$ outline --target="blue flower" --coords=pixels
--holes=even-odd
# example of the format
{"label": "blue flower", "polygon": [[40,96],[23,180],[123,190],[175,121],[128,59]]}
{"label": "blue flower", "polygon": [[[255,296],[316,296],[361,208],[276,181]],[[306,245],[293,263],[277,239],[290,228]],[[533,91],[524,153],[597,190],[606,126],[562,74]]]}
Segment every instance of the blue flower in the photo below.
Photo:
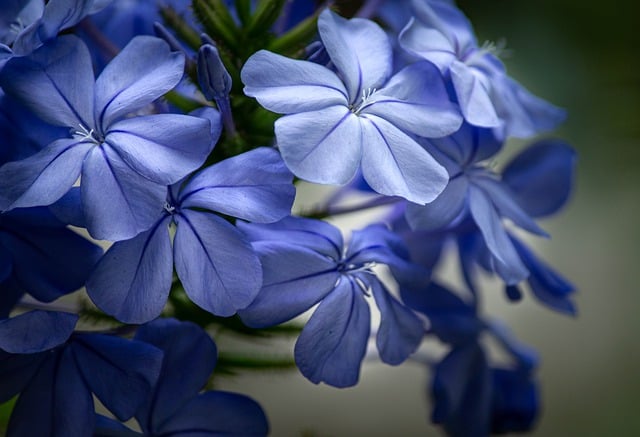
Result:
{"label": "blue flower", "polygon": [[6,93],[18,99],[44,120],[52,124],[71,128],[70,137],[56,140],[39,152],[23,160],[8,163],[0,168],[0,209],[48,205],[62,197],[80,177],[83,206],[89,232],[97,239],[119,240],[133,237],[150,226],[163,213],[156,205],[164,200],[167,185],[179,181],[202,164],[213,146],[208,121],[200,118],[176,114],[161,114],[124,118],[127,114],[140,110],[174,87],[182,79],[184,59],[181,54],[171,53],[166,43],[154,37],[136,37],[105,69],[94,82],[89,52],[84,44],[74,36],[63,36],[44,46],[28,57],[13,58],[0,73],[0,82]]}
{"label": "blue flower", "polygon": [[[139,328],[134,339],[156,347],[164,352],[162,367],[157,382],[135,415],[142,431],[142,435],[151,436],[192,434],[211,435],[265,436],[268,432],[268,423],[263,411],[255,401],[243,395],[221,391],[207,391],[199,393],[202,387],[206,385],[214,369],[217,359],[217,349],[215,344],[201,328],[190,322],[181,322],[174,319],[159,319]],[[130,431],[126,435],[141,435],[133,432],[119,423],[99,416],[95,435],[104,436],[114,435],[111,431]]]}
{"label": "blue flower", "polygon": [[51,436],[67,435],[72,436],[91,435],[94,428],[95,418],[93,395],[120,420],[126,420],[132,417],[147,398],[160,373],[162,362],[162,352],[155,347],[140,341],[123,339],[115,336],[99,333],[72,333],[78,316],[65,313],[52,313],[41,311],[33,311],[0,322],[0,360],[0,404],[19,394],[8,425],[7,435]]}
{"label": "blue flower", "polygon": [[412,0],[415,17],[408,23],[399,36],[400,44],[404,49],[413,54],[436,64],[450,80],[457,100],[465,118],[469,123],[484,127],[493,127],[504,126],[508,136],[529,137],[541,132],[555,128],[565,117],[565,111],[550,104],[530,93],[507,75],[503,65],[496,55],[499,49],[495,44],[489,43],[479,47],[470,23],[461,11],[451,2],[439,0]]}
{"label": "blue flower", "polygon": [[381,225],[372,225],[362,230],[354,232],[349,246],[345,248],[339,230],[328,223],[310,219],[288,218],[270,225],[245,225],[241,227],[250,237],[263,264],[263,287],[252,304],[238,313],[244,322],[250,327],[268,327],[288,321],[320,303],[303,330],[295,345],[295,360],[302,374],[314,383],[324,382],[337,387],[353,386],[358,382],[360,365],[365,354],[370,330],[370,312],[365,297],[372,293],[381,314],[381,320],[375,341],[382,360],[390,364],[400,364],[416,349],[422,339],[424,328],[420,319],[391,295],[384,285],[371,270],[375,263],[387,264],[396,277],[418,275],[423,271],[405,260],[404,246],[397,236]]}
{"label": "blue flower", "polygon": [[277,144],[287,165],[295,175],[312,182],[327,184],[346,184],[361,167],[364,178],[375,191],[387,195],[397,195],[422,204],[432,201],[444,188],[448,179],[446,172],[411,136],[438,137],[447,135],[460,128],[461,118],[457,109],[449,100],[440,74],[431,63],[421,62],[409,66],[392,76],[392,48],[384,31],[371,21],[360,19],[346,20],[327,10],[320,15],[318,26],[321,39],[337,72],[308,61],[294,60],[266,51],[259,51],[248,60],[241,72],[246,94],[256,98],[266,109],[287,115],[277,120],[275,126]]}
{"label": "blue flower", "polygon": [[498,179],[498,175],[482,163],[500,150],[502,143],[501,137],[488,129],[482,129],[466,124],[456,134],[441,140],[432,140],[437,149],[431,151],[450,173],[451,179],[444,191],[435,201],[427,205],[410,204],[407,208],[407,220],[414,229],[435,230],[453,226],[465,218],[470,217],[482,234],[484,240],[504,278],[510,284],[517,283],[527,277],[528,273],[510,240],[502,223],[503,219],[508,218],[521,228],[540,236],[548,236],[523,209],[507,185]]}
{"label": "blue flower", "polygon": [[[432,422],[443,426],[450,437],[486,436],[494,432],[507,432],[526,431],[532,428],[538,413],[538,395],[533,376],[539,360],[537,352],[516,340],[502,323],[484,320],[477,314],[477,298],[473,295],[470,301],[461,299],[459,295],[433,281],[429,286],[421,290],[402,288],[402,296],[407,305],[427,316],[430,323],[430,333],[434,334],[443,342],[451,346],[447,354],[433,366],[431,393],[433,400]],[[490,334],[508,355],[511,363],[497,367],[492,366],[487,353],[481,342],[482,333]]]}
{"label": "blue flower", "polygon": [[[204,309],[218,316],[230,316],[250,303],[260,289],[262,278],[260,262],[246,237],[234,226],[215,212],[261,223],[276,221],[289,214],[295,193],[291,175],[275,149],[259,148],[223,161],[198,173],[183,186],[177,184],[171,187],[164,204],[164,214],[146,230],[131,240],[117,242],[106,252],[87,282],[87,290],[94,303],[105,312],[127,323],[141,323],[151,320],[160,314],[166,302],[172,283],[174,263],[177,274],[191,300]],[[169,231],[175,229],[173,242]]]}
{"label": "blue flower", "polygon": [[0,318],[5,317],[24,292],[43,302],[50,302],[83,286],[94,266],[102,254],[102,249],[69,229],[45,207],[18,209],[0,215]]}
{"label": "blue flower", "polygon": [[[567,201],[572,190],[576,157],[575,151],[566,143],[556,140],[543,140],[533,144],[508,163],[499,180],[487,168],[477,165],[476,161],[492,155],[500,146],[490,135],[481,140],[486,130],[474,128],[466,132],[476,132],[465,139],[462,131],[445,141],[456,146],[447,148],[450,156],[438,155],[454,175],[450,185],[434,203],[426,206],[407,205],[406,219],[417,229],[412,231],[404,220],[397,220],[394,226],[407,242],[413,260],[429,269],[433,269],[439,260],[446,242],[452,240],[456,243],[465,280],[471,291],[477,291],[475,273],[477,266],[496,274],[505,282],[507,295],[513,301],[521,298],[518,283],[526,281],[535,297],[550,308],[569,314],[576,312],[571,296],[575,289],[572,284],[536,257],[530,249],[503,226],[501,217],[508,218],[524,229],[537,232],[533,219],[550,215],[558,211]],[[475,206],[470,205],[475,195]]]}

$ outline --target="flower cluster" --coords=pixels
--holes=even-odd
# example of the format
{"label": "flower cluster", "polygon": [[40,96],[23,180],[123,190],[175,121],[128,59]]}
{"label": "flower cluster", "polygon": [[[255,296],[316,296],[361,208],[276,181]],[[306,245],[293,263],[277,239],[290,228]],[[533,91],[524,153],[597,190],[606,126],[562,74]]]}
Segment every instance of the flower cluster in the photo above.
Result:
{"label": "flower cluster", "polygon": [[[331,9],[305,1],[247,1],[11,0],[0,11],[0,373],[0,400],[11,412],[6,435],[62,436],[157,435],[267,435],[270,426],[260,404],[244,395],[213,390],[214,380],[228,372],[295,365],[309,381],[343,388],[356,385],[372,338],[382,362],[396,366],[428,349],[427,337],[446,345],[445,355],[429,361],[434,420],[452,437],[531,430],[539,408],[535,372],[539,360],[535,352],[515,340],[504,325],[483,314],[479,273],[496,275],[510,301],[522,300],[525,283],[536,299],[553,310],[574,315],[573,285],[536,257],[517,232],[549,237],[535,220],[557,212],[570,197],[575,163],[574,149],[560,139],[538,139],[498,170],[493,163],[510,137],[529,138],[557,127],[565,112],[535,96],[508,75],[495,44],[477,42],[469,21],[451,0],[336,1]],[[228,343],[245,335],[257,340],[297,334],[293,358],[282,359],[238,358],[213,342],[224,336]],[[297,184],[304,182],[339,186],[332,197],[308,211],[294,206]],[[463,277],[458,291],[442,286],[436,275],[441,257],[450,246],[458,251]],[[346,234],[329,222],[337,215],[383,206],[381,219]],[[484,342],[488,336],[498,341],[510,359],[498,364]],[[97,413],[94,398],[105,407]]]}

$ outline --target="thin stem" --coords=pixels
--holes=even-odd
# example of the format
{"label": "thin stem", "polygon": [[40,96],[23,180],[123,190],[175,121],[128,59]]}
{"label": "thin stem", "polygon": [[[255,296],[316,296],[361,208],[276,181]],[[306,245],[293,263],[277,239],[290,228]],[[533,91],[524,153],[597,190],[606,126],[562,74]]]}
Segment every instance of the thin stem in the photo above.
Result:
{"label": "thin stem", "polygon": [[44,303],[26,298],[25,298],[16,304],[17,308],[18,307],[35,310],[55,311],[72,313],[76,314],[79,312],[79,308],[76,306],[66,306],[58,304],[54,304]]}
{"label": "thin stem", "polygon": [[330,205],[325,205],[325,206],[302,215],[306,216],[306,217],[321,218],[329,216],[333,216],[347,214],[372,208],[394,204],[404,199],[398,197],[384,196],[386,197],[377,197],[371,200],[368,200],[359,204],[341,207],[333,207]]}
{"label": "thin stem", "polygon": [[102,52],[109,60],[115,57],[120,51],[119,47],[118,47],[100,31],[100,29],[92,22],[90,18],[84,18],[79,24],[79,26],[90,39],[95,42]]}
{"label": "thin stem", "polygon": [[355,17],[371,19],[375,15],[382,4],[385,0],[367,0],[355,15]]}

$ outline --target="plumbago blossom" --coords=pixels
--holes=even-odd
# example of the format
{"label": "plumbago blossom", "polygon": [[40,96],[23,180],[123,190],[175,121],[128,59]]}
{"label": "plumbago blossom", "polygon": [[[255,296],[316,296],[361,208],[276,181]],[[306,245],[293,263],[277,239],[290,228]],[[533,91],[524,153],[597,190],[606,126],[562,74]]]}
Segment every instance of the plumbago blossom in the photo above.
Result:
{"label": "plumbago blossom", "polygon": [[[549,237],[536,220],[557,213],[570,197],[575,171],[576,152],[561,139],[535,139],[501,169],[493,164],[512,137],[527,137],[555,128],[565,112],[530,94],[508,76],[492,45],[478,45],[469,20],[450,0],[336,1],[331,9],[313,5],[320,2],[268,0],[251,1],[8,0],[0,10],[0,409],[0,431],[10,436],[265,435],[279,426],[268,422],[269,401],[212,389],[226,375],[260,369],[297,369],[309,382],[343,388],[358,384],[373,342],[381,361],[392,366],[429,356],[431,419],[451,437],[529,431],[539,419],[538,355],[513,337],[506,326],[483,312],[479,270],[499,276],[509,301],[522,301],[524,285],[543,304],[560,313],[575,314],[574,286],[537,257],[520,236],[522,232]],[[452,240],[460,258],[463,289],[446,288],[437,281],[440,260]],[[341,186],[330,198],[307,210],[294,203],[298,181]],[[334,217],[377,206],[387,207],[376,222],[342,230],[332,224]],[[292,355],[266,356],[253,345],[277,341],[295,338]],[[495,340],[504,352],[500,361],[484,341]],[[361,195],[364,188],[368,197],[349,205],[337,201]],[[441,343],[439,357],[429,348],[433,341]]]}

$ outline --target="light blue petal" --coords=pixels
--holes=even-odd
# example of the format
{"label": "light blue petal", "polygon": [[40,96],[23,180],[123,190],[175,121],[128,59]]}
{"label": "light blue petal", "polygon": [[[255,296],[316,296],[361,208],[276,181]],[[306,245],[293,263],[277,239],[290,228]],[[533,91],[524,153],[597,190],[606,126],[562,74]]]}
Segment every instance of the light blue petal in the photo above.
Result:
{"label": "light blue petal", "polygon": [[242,233],[230,223],[214,214],[185,210],[176,218],[177,228],[174,243],[175,268],[189,298],[199,306],[217,316],[227,317],[248,306],[259,292],[262,282],[262,273],[259,259]]}
{"label": "light blue petal", "polygon": [[424,205],[418,205],[411,203],[407,205],[406,213],[406,219],[412,229],[427,230],[433,231],[446,228],[453,223],[456,218],[460,215],[465,208],[467,202],[468,182],[467,178],[463,176],[459,176],[449,181],[443,192],[431,203]]}
{"label": "light blue petal", "polygon": [[203,208],[246,220],[265,223],[280,220],[290,214],[296,190],[292,183],[294,177],[286,167],[279,153],[274,149],[262,147],[225,160],[205,169],[192,178],[182,191],[178,200],[182,207],[196,207]]}
{"label": "light blue petal", "polygon": [[340,276],[335,262],[323,255],[305,247],[301,247],[286,241],[264,241],[254,243],[254,247],[261,260],[263,272],[263,286],[253,302],[245,309],[238,312],[245,324],[252,327],[264,327],[273,326],[290,320],[312,307],[334,289],[336,283]]}
{"label": "light blue petal", "polygon": [[359,118],[345,106],[332,106],[321,110],[289,115],[278,119],[275,124],[275,130],[278,146],[285,162],[291,171],[297,176],[308,181],[323,184],[345,184],[354,177],[360,163],[362,152],[362,137]]}
{"label": "light blue petal", "polygon": [[500,273],[507,284],[512,285],[516,284],[526,278],[529,274],[529,272],[521,260],[504,228],[500,218],[489,198],[482,190],[470,184],[469,191],[469,203],[471,215],[478,226],[489,250],[499,265]]}
{"label": "light blue petal", "polygon": [[443,33],[456,48],[459,54],[463,54],[468,48],[477,46],[476,39],[470,22],[464,14],[457,8],[453,2],[434,0],[436,1],[412,0],[412,9],[418,21],[427,27],[436,29]]}
{"label": "light blue petal", "polygon": [[445,188],[449,178],[445,169],[423,148],[411,138],[386,120],[369,114],[366,119],[362,119],[363,146],[362,169],[364,178],[373,190],[381,194],[392,196],[401,196],[414,203],[423,204],[433,201]]}
{"label": "light blue petal", "polygon": [[168,227],[170,216],[157,223],[154,227],[132,239],[115,243],[105,254],[96,267],[86,285],[88,294],[92,300],[101,310],[125,323],[143,323],[153,319],[159,315],[164,307],[171,287],[173,268],[172,250]]}
{"label": "light blue petal", "polygon": [[141,232],[149,229],[162,215],[167,192],[166,186],[152,182],[132,170],[111,147],[105,144],[94,148],[85,159],[82,172],[81,189],[82,201],[89,232],[94,238],[118,241],[132,238]]}
{"label": "light blue petal", "polygon": [[0,168],[0,210],[7,210],[20,207],[30,207],[42,205],[50,205],[62,197],[73,185],[80,175],[84,158],[95,144],[73,139],[62,139],[54,142],[39,152],[21,161],[9,162]]}
{"label": "light blue petal", "polygon": [[175,183],[202,165],[213,147],[210,130],[210,122],[203,118],[177,114],[157,114],[131,118],[120,121],[110,126],[105,141],[116,150],[122,159],[133,169],[148,179],[159,184],[168,185]]}
{"label": "light blue petal", "polygon": [[429,61],[436,65],[442,73],[446,72],[450,64],[456,60],[456,48],[452,41],[450,41],[444,33],[434,28],[425,26],[424,24],[414,18],[412,18],[401,31],[398,37],[400,46],[405,50],[421,58]]}
{"label": "light blue petal", "polygon": [[479,77],[482,73],[477,72],[463,63],[455,60],[450,66],[450,70],[451,78],[460,107],[466,121],[474,125],[482,127],[499,127],[502,123],[496,112],[486,85],[486,78],[483,80]]}
{"label": "light blue petal", "polygon": [[158,38],[149,36],[138,36],[131,40],[123,50],[107,65],[98,78],[95,85],[96,101],[96,119],[101,129],[106,130],[112,122],[121,117],[144,107],[175,87],[180,81],[184,72],[184,54],[171,51],[167,43]]}
{"label": "light blue petal", "polygon": [[78,315],[62,312],[34,310],[5,320],[0,320],[0,349],[10,353],[27,354],[39,352],[51,349],[65,342],[71,335],[78,319]]}
{"label": "light blue petal", "polygon": [[339,72],[348,92],[349,103],[355,103],[367,89],[380,88],[387,80],[391,74],[393,65],[392,56],[392,48],[386,33],[376,24],[372,21],[358,18],[347,20],[334,13],[329,9],[325,9],[320,15],[318,22],[318,31],[331,60]]}
{"label": "light blue petal", "polygon": [[376,344],[382,361],[388,364],[397,365],[403,362],[418,348],[425,334],[425,328],[423,322],[415,313],[395,299],[379,280],[371,280],[370,283],[374,298],[381,314],[380,325],[376,337]]}
{"label": "light blue petal", "polygon": [[88,130],[96,128],[93,117],[94,99],[94,79],[90,54],[85,44],[76,36],[68,35],[58,38],[26,57],[15,57],[6,64],[0,73],[0,85],[6,93],[16,98],[45,121],[54,125],[65,126],[78,129],[82,126]]}
{"label": "light blue petal", "polygon": [[296,364],[303,375],[315,384],[322,382],[337,387],[349,387],[358,383],[360,366],[365,354],[370,330],[370,311],[361,291],[348,277],[342,277],[335,290],[323,300],[306,325],[296,343],[294,352]]}
{"label": "light blue petal", "polygon": [[247,96],[255,97],[262,106],[274,112],[286,114],[318,110],[331,106],[348,104],[347,93],[342,82],[331,70],[312,62],[290,59],[277,54],[262,50],[251,56],[242,69],[241,76],[242,80],[245,85],[244,92]]}
{"label": "light blue petal", "polygon": [[462,124],[462,117],[456,105],[450,102],[443,79],[437,69],[430,62],[418,62],[406,67],[391,78],[385,87],[374,94],[362,110],[362,114],[373,114],[385,119],[401,129],[414,134],[429,138],[442,137],[456,132]]}
{"label": "light blue petal", "polygon": [[575,169],[577,157],[574,149],[566,143],[559,140],[549,139],[537,142],[525,150],[511,161],[504,170],[502,176],[503,182],[509,186],[519,204],[533,217],[543,217],[557,212],[567,201],[571,194],[575,175]]}

